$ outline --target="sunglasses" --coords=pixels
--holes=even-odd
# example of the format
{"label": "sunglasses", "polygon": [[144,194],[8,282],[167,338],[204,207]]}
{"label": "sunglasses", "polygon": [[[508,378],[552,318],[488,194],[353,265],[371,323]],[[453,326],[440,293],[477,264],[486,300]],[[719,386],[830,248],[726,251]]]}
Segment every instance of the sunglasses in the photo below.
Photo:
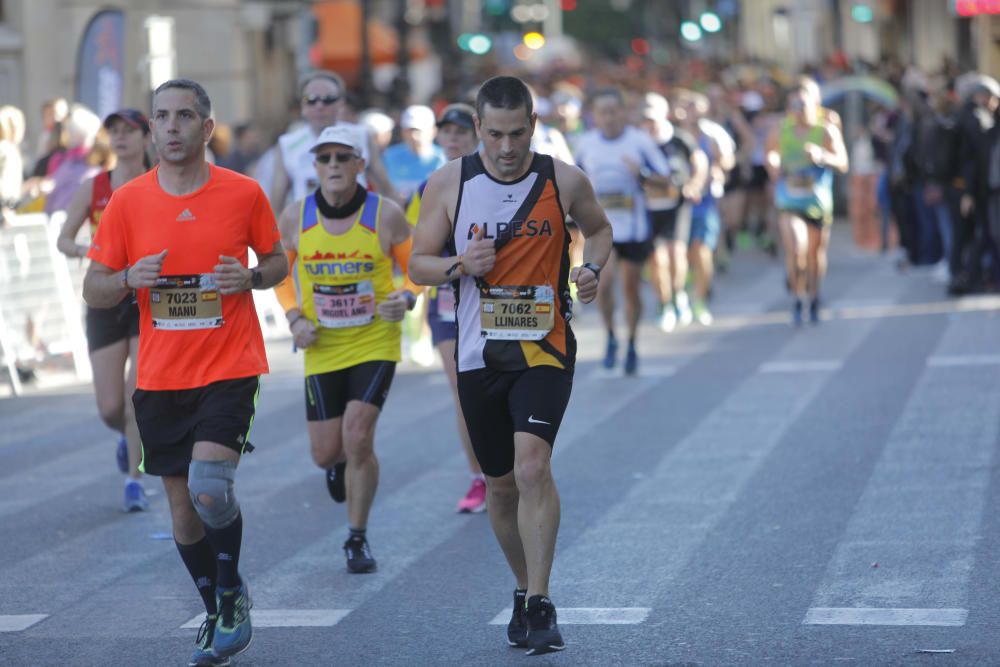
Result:
{"label": "sunglasses", "polygon": [[353,153],[327,153],[323,154],[315,155],[315,161],[321,164],[328,165],[333,160],[340,164],[345,164],[359,157]]}
{"label": "sunglasses", "polygon": [[340,96],[329,95],[325,96],[308,96],[303,98],[303,101],[309,106],[314,106],[321,103],[325,106],[330,106],[337,102],[340,98]]}

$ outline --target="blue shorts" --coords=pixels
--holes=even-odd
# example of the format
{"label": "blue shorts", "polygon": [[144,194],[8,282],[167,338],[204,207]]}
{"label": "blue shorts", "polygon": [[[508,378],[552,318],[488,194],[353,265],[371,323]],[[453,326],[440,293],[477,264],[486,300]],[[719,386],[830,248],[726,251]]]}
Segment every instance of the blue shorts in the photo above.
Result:
{"label": "blue shorts", "polygon": [[691,222],[690,243],[700,242],[714,251],[718,242],[721,230],[721,220],[717,206],[713,203],[712,205],[694,207],[691,212]]}
{"label": "blue shorts", "polygon": [[432,343],[436,348],[442,341],[457,340],[457,324],[454,318],[454,310],[444,319],[441,314],[441,305],[437,290],[449,289],[448,287],[432,288],[428,293],[427,321],[431,331]]}

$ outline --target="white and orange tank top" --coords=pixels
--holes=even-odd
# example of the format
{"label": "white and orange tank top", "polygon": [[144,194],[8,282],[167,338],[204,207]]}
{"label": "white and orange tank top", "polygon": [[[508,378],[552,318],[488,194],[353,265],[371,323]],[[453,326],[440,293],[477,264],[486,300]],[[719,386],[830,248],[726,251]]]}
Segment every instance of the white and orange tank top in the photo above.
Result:
{"label": "white and orange tank top", "polygon": [[569,236],[556,182],[552,157],[535,153],[527,174],[512,182],[498,181],[488,174],[480,156],[476,153],[462,158],[461,179],[450,249],[457,255],[463,254],[469,242],[480,229],[496,244],[497,252],[494,268],[482,278],[463,276],[459,279],[457,314],[458,334],[457,360],[459,372],[488,367],[495,370],[515,371],[537,366],[571,369],[575,361],[576,343],[570,327],[571,303],[569,288]]}
{"label": "white and orange tank top", "polygon": [[382,302],[394,288],[392,276],[392,259],[383,252],[379,237],[379,228],[382,196],[370,192],[349,230],[337,236],[325,229],[318,213],[314,196],[308,196],[301,202],[299,246],[294,278],[302,313],[318,327],[318,341],[305,350],[305,372],[307,376],[340,370],[371,361],[400,361],[401,324],[384,321],[376,312],[376,303]]}

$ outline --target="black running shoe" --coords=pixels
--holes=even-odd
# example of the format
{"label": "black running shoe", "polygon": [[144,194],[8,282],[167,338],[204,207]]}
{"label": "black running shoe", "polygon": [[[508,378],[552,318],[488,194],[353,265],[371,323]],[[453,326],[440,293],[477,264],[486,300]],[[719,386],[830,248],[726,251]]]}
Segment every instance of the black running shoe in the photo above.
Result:
{"label": "black running shoe", "polygon": [[810,323],[815,324],[820,323],[819,302],[817,298],[813,298],[810,302],[809,307],[809,317]]}
{"label": "black running shoe", "polygon": [[372,555],[365,537],[352,536],[345,542],[343,547],[347,560],[347,567],[349,572],[354,573],[367,573],[375,571],[377,566],[374,558]]}
{"label": "black running shoe", "polygon": [[346,471],[346,462],[337,462],[333,468],[327,470],[326,480],[328,491],[331,497],[335,502],[340,503],[345,502],[346,498],[345,475]]}
{"label": "black running shoe", "polygon": [[527,655],[532,656],[563,650],[565,645],[557,624],[556,609],[547,596],[535,595],[528,600],[526,611],[527,631]]}
{"label": "black running shoe", "polygon": [[525,613],[526,594],[526,590],[515,590],[513,595],[514,599],[511,619],[507,627],[507,639],[510,646],[521,648],[527,648],[527,629]]}

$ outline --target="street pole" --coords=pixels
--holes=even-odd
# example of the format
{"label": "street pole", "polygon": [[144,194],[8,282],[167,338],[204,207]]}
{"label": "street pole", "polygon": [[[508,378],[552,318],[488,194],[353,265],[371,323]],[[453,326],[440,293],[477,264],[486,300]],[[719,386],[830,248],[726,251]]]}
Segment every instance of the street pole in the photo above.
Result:
{"label": "street pole", "polygon": [[361,49],[359,70],[360,84],[360,102],[361,108],[368,108],[371,94],[371,63],[370,48],[368,28],[370,17],[370,0],[360,0],[361,6],[361,34],[360,45]]}

